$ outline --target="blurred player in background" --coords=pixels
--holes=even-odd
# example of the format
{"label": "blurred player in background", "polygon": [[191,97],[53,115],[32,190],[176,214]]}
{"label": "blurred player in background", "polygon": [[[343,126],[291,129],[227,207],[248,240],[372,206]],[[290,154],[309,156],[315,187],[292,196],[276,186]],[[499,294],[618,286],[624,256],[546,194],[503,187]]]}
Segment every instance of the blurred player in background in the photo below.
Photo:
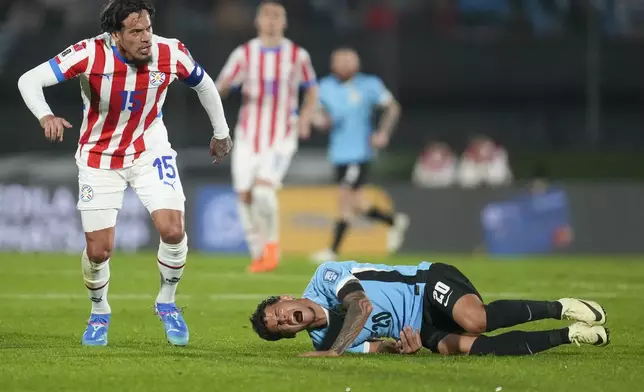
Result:
{"label": "blurred player in background", "polygon": [[[455,266],[439,263],[422,262],[416,266],[389,266],[348,261],[344,262],[328,262],[319,266],[300,299],[284,296],[270,297],[260,303],[251,318],[253,329],[261,338],[271,341],[294,337],[299,332],[307,330],[316,351],[303,354],[303,356],[339,356],[345,352],[362,353],[389,353],[412,354],[424,347],[442,355],[530,355],[572,342],[603,346],[610,344],[610,331],[603,326],[606,322],[606,311],[596,302],[565,298],[553,301],[515,300],[499,300],[486,304],[473,284]],[[511,331],[491,336],[483,333],[544,319],[571,320],[577,322],[565,328],[539,331]]]}
{"label": "blurred player in background", "polygon": [[[314,120],[314,126],[324,129],[330,129],[329,159],[334,166],[336,180],[340,186],[339,201],[340,217],[336,223],[330,248],[316,253],[312,257],[313,261],[322,262],[335,259],[344,236],[352,220],[358,215],[362,215],[371,220],[384,223],[390,227],[387,247],[390,252],[397,252],[404,239],[404,235],[409,223],[406,215],[381,211],[362,197],[360,189],[367,182],[370,161],[374,158],[375,150],[386,148],[400,115],[400,106],[378,77],[360,73],[360,62],[357,52],[348,48],[341,48],[334,51],[331,60],[332,75],[325,77],[320,83],[320,97],[321,107]],[[376,132],[372,128],[372,115],[375,108],[380,108],[384,110]]]}
{"label": "blurred player in background", "polygon": [[155,309],[164,326],[167,340],[174,345],[188,345],[189,331],[175,302],[175,292],[185,266],[188,250],[184,224],[184,195],[176,163],[176,153],[171,147],[161,113],[169,84],[178,78],[195,90],[213,125],[214,131],[209,150],[217,163],[230,151],[232,144],[221,101],[213,80],[193,59],[184,45],[176,39],[168,39],[153,34],[152,26],[155,10],[146,0],[111,0],[101,12],[101,35],[84,40],[66,49],[57,56],[24,74],[17,83],[24,101],[44,129],[45,137],[51,141],[62,141],[65,128],[73,127],[66,119],[55,116],[45,100],[43,88],[75,78],[79,79],[84,110],[76,158],[79,174],[79,207],[87,245],[82,254],[82,272],[93,308],[81,343],[85,345],[106,346],[111,313],[107,298],[110,276],[109,262],[114,244],[115,225],[126,187],[130,185],[149,212],[160,236],[157,264],[161,275],[161,287],[155,302]]}
{"label": "blurred player in background", "polygon": [[[280,187],[298,145],[298,134],[304,140],[310,136],[311,119],[317,103],[317,82],[308,52],[283,36],[287,25],[285,8],[277,1],[263,1],[257,11],[256,22],[258,37],[236,48],[230,56],[217,80],[218,89],[224,97],[233,89],[241,87],[243,101],[235,131],[235,146],[232,153],[232,174],[233,186],[239,197],[239,213],[253,262],[249,267],[249,272],[263,272],[275,269],[279,262],[279,219],[277,191]],[[303,106],[297,116],[299,88],[305,89]]]}

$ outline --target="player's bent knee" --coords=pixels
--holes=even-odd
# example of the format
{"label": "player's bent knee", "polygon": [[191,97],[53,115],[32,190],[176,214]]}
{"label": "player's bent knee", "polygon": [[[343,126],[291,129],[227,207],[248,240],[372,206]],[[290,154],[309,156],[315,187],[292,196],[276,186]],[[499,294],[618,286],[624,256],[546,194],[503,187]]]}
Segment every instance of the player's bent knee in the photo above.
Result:
{"label": "player's bent knee", "polygon": [[183,214],[181,211],[173,210],[157,210],[152,213],[152,218],[161,238],[161,241],[167,244],[178,244],[184,239]]}
{"label": "player's bent knee", "polygon": [[266,187],[275,188],[275,185],[273,181],[265,179],[258,179],[255,181],[255,185],[257,186],[261,186]]}
{"label": "player's bent knee", "polygon": [[468,332],[474,334],[481,334],[486,332],[486,326],[487,326],[485,309],[482,307],[470,310],[469,310],[466,315],[461,324],[462,327]]}
{"label": "player's bent knee", "polygon": [[238,193],[238,197],[241,202],[247,204],[251,204],[252,202],[252,193],[249,191],[243,191]]}
{"label": "player's bent knee", "polygon": [[177,244],[181,242],[184,238],[185,233],[182,225],[179,223],[177,224],[172,224],[165,227],[161,230],[159,230],[160,237],[162,242],[168,244]]}
{"label": "player's bent knee", "polygon": [[255,202],[257,202],[259,206],[263,208],[271,211],[275,209],[277,205],[277,195],[275,190],[272,186],[260,185],[259,184],[254,187],[253,192],[253,198]]}
{"label": "player's bent knee", "polygon": [[88,258],[91,262],[98,264],[102,263],[110,259],[112,252],[112,245],[105,241],[87,241],[86,250]]}
{"label": "player's bent knee", "polygon": [[112,249],[100,248],[102,247],[90,246],[88,243],[87,250],[87,255],[89,260],[93,263],[100,264],[105,262],[110,259],[112,253]]}
{"label": "player's bent knee", "polygon": [[481,301],[479,297],[473,294],[469,294],[460,298],[456,303],[453,310],[453,318],[466,332],[473,334],[481,334],[486,332],[487,322],[487,316],[484,304]]}
{"label": "player's bent knee", "polygon": [[92,262],[99,264],[108,260],[111,256],[114,243],[114,227],[104,229],[85,233],[87,258]]}

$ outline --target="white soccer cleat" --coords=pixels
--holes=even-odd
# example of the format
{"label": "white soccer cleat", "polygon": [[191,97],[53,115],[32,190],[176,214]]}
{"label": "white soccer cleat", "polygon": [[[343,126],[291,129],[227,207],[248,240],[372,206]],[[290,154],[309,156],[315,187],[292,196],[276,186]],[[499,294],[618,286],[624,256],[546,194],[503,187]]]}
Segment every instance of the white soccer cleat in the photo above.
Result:
{"label": "white soccer cleat", "polygon": [[389,230],[388,235],[387,244],[387,248],[389,253],[394,253],[398,251],[404,242],[405,234],[409,226],[409,217],[405,214],[401,213],[397,213],[394,218],[394,223]]}
{"label": "white soccer cleat", "polygon": [[605,310],[597,303],[593,301],[589,301],[572,298],[563,298],[558,301],[562,304],[562,314],[561,319],[571,320],[585,323],[590,326],[597,325],[605,325],[607,317]]}
{"label": "white soccer cleat", "polygon": [[329,261],[336,261],[337,259],[337,254],[335,253],[330,249],[324,249],[326,250],[319,251],[315,253],[311,256],[311,261],[315,263],[321,264],[326,262]]}
{"label": "white soccer cleat", "polygon": [[590,326],[582,322],[578,322],[569,326],[569,338],[571,342],[573,342],[579,346],[582,344],[587,344],[602,347],[608,345],[610,342],[610,330],[602,326]]}

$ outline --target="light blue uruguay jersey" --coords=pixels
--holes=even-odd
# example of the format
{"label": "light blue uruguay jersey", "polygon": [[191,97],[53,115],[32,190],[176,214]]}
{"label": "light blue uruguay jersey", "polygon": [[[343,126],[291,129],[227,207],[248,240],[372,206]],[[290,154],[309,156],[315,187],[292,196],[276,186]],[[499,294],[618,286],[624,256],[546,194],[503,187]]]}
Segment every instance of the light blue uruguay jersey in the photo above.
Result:
{"label": "light blue uruguay jersey", "polygon": [[326,350],[331,347],[343,325],[344,319],[341,301],[338,296],[347,283],[353,280],[358,280],[373,305],[373,310],[365,326],[347,352],[369,353],[369,341],[379,338],[390,338],[399,339],[400,330],[407,326],[420,330],[423,312],[423,295],[431,263],[423,262],[416,266],[393,266],[377,264],[358,263],[354,261],[327,262],[319,266],[302,296],[325,308],[328,324],[324,329],[309,330],[309,334],[316,350]]}
{"label": "light blue uruguay jersey", "polygon": [[371,145],[372,121],[372,115],[375,107],[387,105],[393,97],[379,77],[359,73],[344,83],[334,76],[327,76],[321,80],[319,89],[320,103],[329,115],[332,121],[328,153],[329,159],[333,164],[338,165],[368,162],[373,156],[373,150]]}

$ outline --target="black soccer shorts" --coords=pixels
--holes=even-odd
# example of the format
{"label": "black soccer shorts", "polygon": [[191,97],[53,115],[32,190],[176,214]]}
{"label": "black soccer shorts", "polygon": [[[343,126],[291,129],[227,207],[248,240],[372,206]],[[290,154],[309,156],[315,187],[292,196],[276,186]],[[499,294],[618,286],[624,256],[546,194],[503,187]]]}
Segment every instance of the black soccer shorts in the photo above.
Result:
{"label": "black soccer shorts", "polygon": [[457,334],[465,332],[463,328],[455,322],[452,315],[454,304],[463,296],[469,294],[475,294],[482,300],[481,295],[467,277],[462,274],[455,266],[439,263],[433,263],[428,272],[428,276],[423,299],[423,317],[421,329],[421,338],[424,347],[438,354],[438,343],[449,334],[453,333]]}
{"label": "black soccer shorts", "polygon": [[364,162],[362,163],[357,163],[338,165],[335,166],[335,179],[338,184],[343,186],[347,186],[354,190],[361,188],[367,181],[369,166],[369,162]]}

